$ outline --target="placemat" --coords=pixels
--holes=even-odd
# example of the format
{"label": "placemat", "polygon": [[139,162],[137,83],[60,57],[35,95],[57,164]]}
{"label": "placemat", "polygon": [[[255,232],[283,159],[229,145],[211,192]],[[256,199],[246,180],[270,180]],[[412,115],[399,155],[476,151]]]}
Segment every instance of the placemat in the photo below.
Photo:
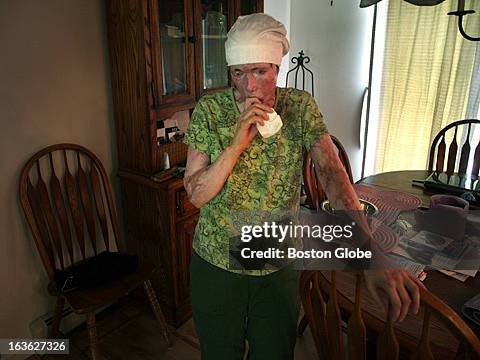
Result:
{"label": "placemat", "polygon": [[389,225],[393,224],[398,218],[401,212],[408,211],[415,209],[422,204],[422,200],[413,195],[404,192],[383,190],[376,187],[363,184],[355,184],[354,188],[359,198],[366,200],[376,205],[379,211],[375,218],[382,223],[377,225],[372,236],[382,251],[387,252],[393,250],[399,241],[399,236]]}
{"label": "placemat", "polygon": [[393,250],[397,245],[399,241],[399,236],[388,226],[381,224],[376,228],[372,234],[372,237],[375,242],[382,251],[387,253]]}
{"label": "placemat", "polygon": [[400,212],[412,210],[416,208],[422,204],[421,199],[413,195],[407,193],[396,191],[381,190],[376,187],[363,184],[355,184],[354,187],[359,198],[366,200],[376,205],[380,212],[375,217],[387,225],[390,225],[396,221],[400,213]]}
{"label": "placemat", "polygon": [[383,207],[393,208],[402,211],[413,210],[422,204],[421,199],[411,194],[403,192],[395,191],[381,190],[377,187],[364,184],[355,184],[354,187],[359,197],[373,203],[378,207],[382,206]]}

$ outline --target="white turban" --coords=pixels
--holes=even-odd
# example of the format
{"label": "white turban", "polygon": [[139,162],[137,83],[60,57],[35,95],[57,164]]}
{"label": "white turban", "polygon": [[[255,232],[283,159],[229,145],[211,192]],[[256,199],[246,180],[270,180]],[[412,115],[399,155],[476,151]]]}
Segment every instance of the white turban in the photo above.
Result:
{"label": "white turban", "polygon": [[241,64],[260,63],[270,63],[280,65],[283,57],[289,50],[289,43],[286,37],[286,30],[283,24],[272,17],[262,13],[256,13],[245,16],[240,16],[227,34],[227,39],[225,43],[226,59],[228,66]]}

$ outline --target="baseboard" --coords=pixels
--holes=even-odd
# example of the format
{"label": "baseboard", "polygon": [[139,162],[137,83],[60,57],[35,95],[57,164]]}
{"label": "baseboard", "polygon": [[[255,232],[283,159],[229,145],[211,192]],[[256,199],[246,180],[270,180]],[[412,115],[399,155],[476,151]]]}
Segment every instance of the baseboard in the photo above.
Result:
{"label": "baseboard", "polygon": [[[86,322],[85,315],[81,315],[77,314],[72,310],[70,306],[66,305],[63,310],[59,329],[62,334],[67,334],[72,330]],[[31,322],[30,327],[31,337],[35,339],[44,339],[48,338],[49,329],[53,322],[53,312],[50,312],[42,316]],[[96,314],[102,311],[113,304],[110,304],[106,306],[99,309],[95,312]]]}
{"label": "baseboard", "polygon": [[3,360],[23,360],[27,359],[33,355],[25,354],[21,354],[23,355],[17,354],[12,354],[10,355],[0,355],[0,359]]}

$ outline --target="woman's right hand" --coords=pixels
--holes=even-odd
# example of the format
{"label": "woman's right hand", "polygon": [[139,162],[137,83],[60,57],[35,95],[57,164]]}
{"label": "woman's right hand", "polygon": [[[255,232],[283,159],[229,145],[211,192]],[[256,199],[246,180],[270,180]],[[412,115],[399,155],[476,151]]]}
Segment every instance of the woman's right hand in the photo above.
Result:
{"label": "woman's right hand", "polygon": [[241,113],[237,123],[236,131],[233,139],[231,145],[235,152],[239,155],[247,148],[255,136],[258,132],[256,125],[257,123],[263,126],[265,121],[269,118],[268,112],[269,113],[273,112],[273,109],[263,104],[256,98],[247,98],[245,101],[245,110]]}

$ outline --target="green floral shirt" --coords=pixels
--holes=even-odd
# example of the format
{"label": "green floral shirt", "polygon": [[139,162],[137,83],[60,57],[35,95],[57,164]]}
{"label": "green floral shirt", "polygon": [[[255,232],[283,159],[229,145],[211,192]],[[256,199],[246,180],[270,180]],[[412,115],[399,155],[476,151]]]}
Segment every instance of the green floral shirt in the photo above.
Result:
{"label": "green floral shirt", "polygon": [[[321,114],[313,97],[307,92],[291,88],[277,88],[274,109],[281,117],[284,124],[278,133],[269,138],[265,139],[258,135],[254,138],[249,146],[241,155],[232,173],[217,196],[202,207],[194,238],[193,247],[199,256],[216,266],[232,271],[229,267],[229,238],[232,232],[231,225],[234,212],[256,211],[272,213],[298,210],[299,204],[303,155],[327,130]],[[238,118],[240,114],[234,98],[233,88],[200,98],[192,115],[184,141],[188,145],[194,149],[209,155],[211,163],[215,162],[222,152],[232,142]],[[270,272],[266,270],[245,270],[241,272],[253,275],[262,275]]]}

